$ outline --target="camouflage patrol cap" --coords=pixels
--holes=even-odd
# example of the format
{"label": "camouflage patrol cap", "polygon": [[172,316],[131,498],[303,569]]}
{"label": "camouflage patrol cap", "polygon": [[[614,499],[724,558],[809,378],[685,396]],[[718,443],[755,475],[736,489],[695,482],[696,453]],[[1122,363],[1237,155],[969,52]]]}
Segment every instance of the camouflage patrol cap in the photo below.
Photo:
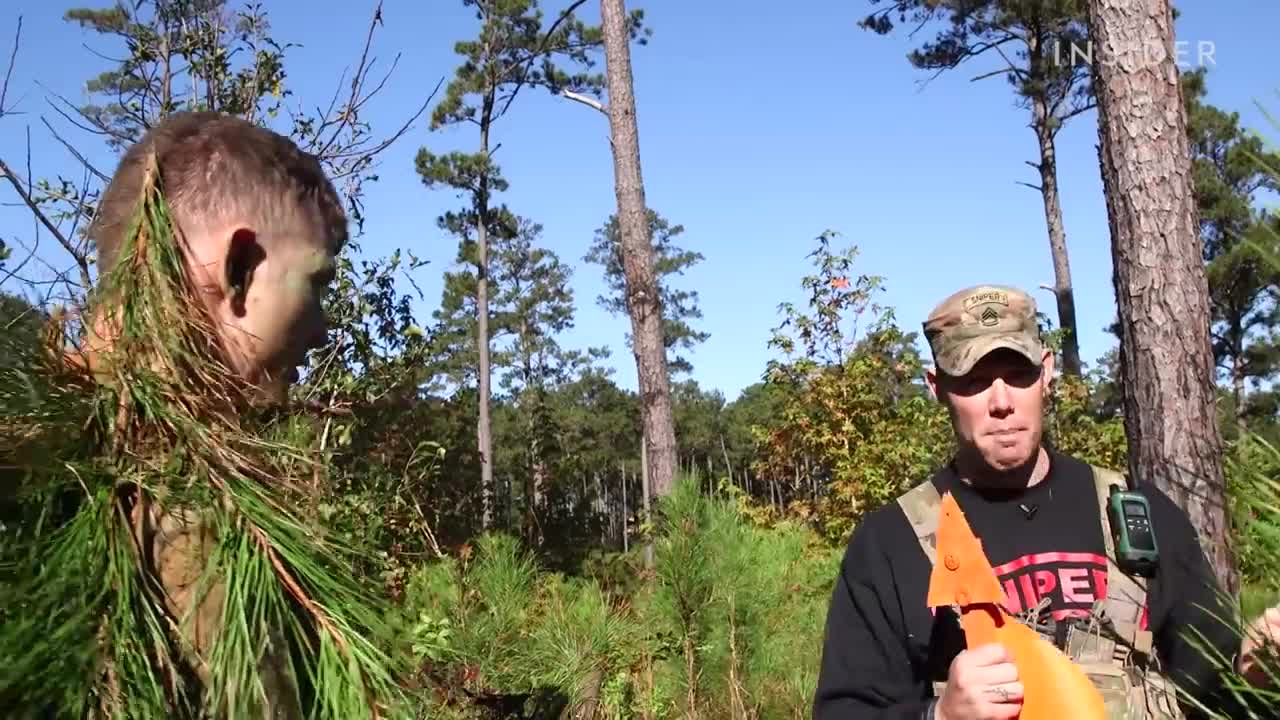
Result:
{"label": "camouflage patrol cap", "polygon": [[937,305],[923,325],[937,368],[949,376],[962,376],[968,373],[979,360],[994,350],[1007,348],[1019,352],[1035,365],[1041,362],[1044,347],[1040,335],[1035,301],[1026,293],[1013,287],[998,285],[980,285],[958,291]]}

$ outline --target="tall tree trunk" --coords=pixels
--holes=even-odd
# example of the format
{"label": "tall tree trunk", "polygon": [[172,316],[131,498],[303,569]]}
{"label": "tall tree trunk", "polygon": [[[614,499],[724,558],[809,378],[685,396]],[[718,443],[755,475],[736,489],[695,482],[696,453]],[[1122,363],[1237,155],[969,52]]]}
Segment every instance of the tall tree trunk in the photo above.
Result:
{"label": "tall tree trunk", "polygon": [[[1187,512],[1223,588],[1234,594],[1238,588],[1238,577],[1230,544],[1220,437],[1215,415],[1214,363],[1210,342],[1210,305],[1199,236],[1184,106],[1173,51],[1173,23],[1169,0],[1089,0],[1089,20],[1099,115],[1100,158],[1112,238],[1115,286],[1120,320],[1120,361],[1131,476],[1164,489]],[[1163,54],[1151,47],[1154,39],[1163,47]]]}
{"label": "tall tree trunk", "polygon": [[613,527],[612,516],[608,514],[608,502],[607,489],[601,481],[599,470],[593,470],[592,478],[592,482],[595,498],[593,505],[597,513],[605,514],[610,520],[602,530],[602,536],[600,540],[602,544],[606,541],[607,537],[611,535]]}
{"label": "tall tree trunk", "polygon": [[[1061,124],[1050,110],[1049,99],[1045,92],[1034,92],[1030,95],[1032,115],[1032,128],[1036,134],[1039,151],[1039,162],[1034,164],[1040,175],[1040,191],[1043,203],[1055,280],[1053,289],[1057,306],[1059,326],[1063,334],[1062,345],[1062,368],[1065,375],[1080,377],[1082,370],[1079,349],[1079,338],[1070,268],[1057,174],[1055,138]],[[1041,36],[1032,32],[1027,39],[1030,67],[1033,76],[1043,76],[1049,72],[1049,63],[1058,61],[1049,59],[1049,52],[1041,42]]]}
{"label": "tall tree trunk", "polygon": [[622,488],[621,500],[622,504],[622,545],[624,554],[629,551],[629,525],[627,485],[627,476],[624,462],[620,460],[619,465],[621,478]]}
{"label": "tall tree trunk", "polygon": [[[528,540],[536,547],[541,546],[544,539],[542,524],[548,469],[541,453],[538,418],[540,412],[545,405],[544,391],[539,382],[535,382],[532,362],[529,353],[525,352],[521,362],[524,386],[522,398],[534,398],[524,409],[526,416],[526,430],[529,436],[530,478],[526,491],[526,521],[529,532]],[[521,336],[526,339],[530,337],[530,331],[527,320],[521,322]]]}
{"label": "tall tree trunk", "polygon": [[[642,450],[640,458],[641,466],[641,481],[643,496],[643,508],[645,522],[652,533],[652,505],[650,473],[649,468],[647,441],[642,435]],[[646,569],[654,569],[654,548],[652,534],[646,541],[644,553]]]}
{"label": "tall tree trunk", "polygon": [[726,472],[729,478],[731,484],[733,484],[735,480],[734,470],[728,453],[722,432],[719,436],[719,441],[722,452],[723,458],[725,462]]}
{"label": "tall tree trunk", "polygon": [[[491,529],[493,520],[493,468],[490,408],[491,379],[489,334],[488,269],[487,225],[489,214],[489,204],[487,176],[482,174],[477,200],[477,330],[479,413],[477,425],[478,450],[481,467],[482,527],[486,530]],[[481,132],[481,154],[487,158],[489,153],[489,124],[493,106],[492,94],[485,98],[482,111]]]}
{"label": "tall tree trunk", "polygon": [[1055,279],[1053,290],[1055,295],[1060,328],[1063,332],[1062,347],[1063,374],[1080,377],[1082,369],[1079,348],[1079,339],[1070,266],[1057,177],[1056,162],[1055,131],[1044,97],[1033,98],[1033,127],[1036,133],[1040,152],[1040,159],[1037,165],[1040,176],[1040,187],[1048,230],[1050,248]]}
{"label": "tall tree trunk", "polygon": [[1248,411],[1246,395],[1244,361],[1243,357],[1235,356],[1232,362],[1232,379],[1233,413],[1237,431],[1241,436],[1248,431]]}
{"label": "tall tree trunk", "polygon": [[581,698],[574,704],[567,707],[561,717],[567,720],[594,720],[598,708],[604,677],[602,669],[597,668],[588,672]]}
{"label": "tall tree trunk", "polygon": [[1232,394],[1233,398],[1233,412],[1237,430],[1240,435],[1246,434],[1248,427],[1248,419],[1246,394],[1245,339],[1245,333],[1242,327],[1241,319],[1244,313],[1235,312],[1229,331],[1229,338],[1232,346],[1231,365]]}
{"label": "tall tree trunk", "polygon": [[676,444],[669,376],[663,339],[661,306],[654,270],[654,251],[646,212],[625,8],[623,0],[600,0],[608,89],[608,106],[627,305],[632,324],[632,344],[637,367],[644,433],[647,443],[649,481],[656,496],[661,497],[670,494],[674,483],[676,460]]}

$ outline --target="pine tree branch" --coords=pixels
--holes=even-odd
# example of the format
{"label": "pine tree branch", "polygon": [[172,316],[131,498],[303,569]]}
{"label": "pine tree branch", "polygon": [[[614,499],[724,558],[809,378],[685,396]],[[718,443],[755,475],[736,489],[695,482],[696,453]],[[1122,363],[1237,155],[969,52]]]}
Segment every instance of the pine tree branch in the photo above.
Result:
{"label": "pine tree branch", "polygon": [[990,48],[995,50],[1006,63],[1009,71],[1022,80],[1025,81],[1029,79],[1029,73],[1016,65],[1006,54],[1001,46],[1007,42],[1017,40],[1021,40],[1025,45],[1026,39],[1021,37],[1010,31],[1006,38],[990,45]]}
{"label": "pine tree branch", "polygon": [[1006,68],[997,70],[982,74],[971,78],[970,82],[976,82],[993,77],[1011,73],[1016,71],[1012,68]]}
{"label": "pine tree branch", "polygon": [[350,651],[346,640],[333,624],[326,612],[319,608],[300,586],[284,564],[269,539],[259,527],[253,526],[252,532],[261,549],[267,556],[277,575],[290,593],[299,603],[321,626],[333,639],[344,655]]}
{"label": "pine tree branch", "polygon": [[[576,0],[570,6],[563,10],[544,35],[538,46],[537,50],[518,63],[520,67],[520,77],[514,81],[515,87],[500,111],[494,114],[494,119],[501,117],[506,113],[521,89],[526,85],[529,68],[533,62],[548,52],[548,43],[559,27],[564,21],[573,15],[579,7],[585,4],[586,0]],[[560,48],[561,53],[567,48]]]}
{"label": "pine tree branch", "polygon": [[1073,109],[1060,117],[1060,122],[1064,122],[1072,118],[1094,109],[1097,104],[1095,100],[1090,100],[1090,101],[1080,106]]}
{"label": "pine tree branch", "polygon": [[596,110],[608,117],[608,111],[604,104],[597,100],[588,96],[565,89],[561,91],[561,95],[566,98],[583,104]]}

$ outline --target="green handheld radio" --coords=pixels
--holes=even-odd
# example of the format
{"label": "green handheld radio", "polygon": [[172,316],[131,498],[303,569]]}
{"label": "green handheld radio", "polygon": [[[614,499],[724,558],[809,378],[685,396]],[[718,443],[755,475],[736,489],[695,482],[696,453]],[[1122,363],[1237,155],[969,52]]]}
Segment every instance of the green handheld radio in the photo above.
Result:
{"label": "green handheld radio", "polygon": [[1122,489],[1117,485],[1111,484],[1108,502],[1108,515],[1115,547],[1117,564],[1127,572],[1146,577],[1154,576],[1158,563],[1158,547],[1151,520],[1150,503],[1141,493]]}

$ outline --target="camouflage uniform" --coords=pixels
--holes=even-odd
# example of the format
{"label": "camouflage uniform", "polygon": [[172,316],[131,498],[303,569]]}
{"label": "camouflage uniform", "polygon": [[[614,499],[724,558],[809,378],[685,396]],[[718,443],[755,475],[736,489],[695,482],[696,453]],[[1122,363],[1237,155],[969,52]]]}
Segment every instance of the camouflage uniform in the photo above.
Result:
{"label": "camouflage uniform", "polygon": [[[1104,696],[1109,718],[1116,720],[1174,720],[1183,718],[1172,682],[1161,673],[1150,630],[1142,628],[1141,617],[1146,605],[1146,582],[1125,572],[1117,565],[1113,538],[1109,532],[1103,532],[1108,567],[1106,597],[1096,603],[1089,618],[1058,622],[1039,618],[1035,609],[1021,619],[1078,663]],[[940,303],[923,325],[939,371],[953,377],[965,376],[984,355],[1001,348],[1015,351],[1040,365],[1045,350],[1040,337],[1035,301],[1024,292],[1007,286],[983,285],[959,291]],[[931,565],[935,560],[936,529],[941,498],[932,482],[925,482],[897,499]],[[1118,473],[1094,466],[1093,471],[1103,528],[1108,527],[1106,505],[1111,484],[1127,487],[1127,481]],[[940,694],[943,683],[934,683],[935,694]]]}

